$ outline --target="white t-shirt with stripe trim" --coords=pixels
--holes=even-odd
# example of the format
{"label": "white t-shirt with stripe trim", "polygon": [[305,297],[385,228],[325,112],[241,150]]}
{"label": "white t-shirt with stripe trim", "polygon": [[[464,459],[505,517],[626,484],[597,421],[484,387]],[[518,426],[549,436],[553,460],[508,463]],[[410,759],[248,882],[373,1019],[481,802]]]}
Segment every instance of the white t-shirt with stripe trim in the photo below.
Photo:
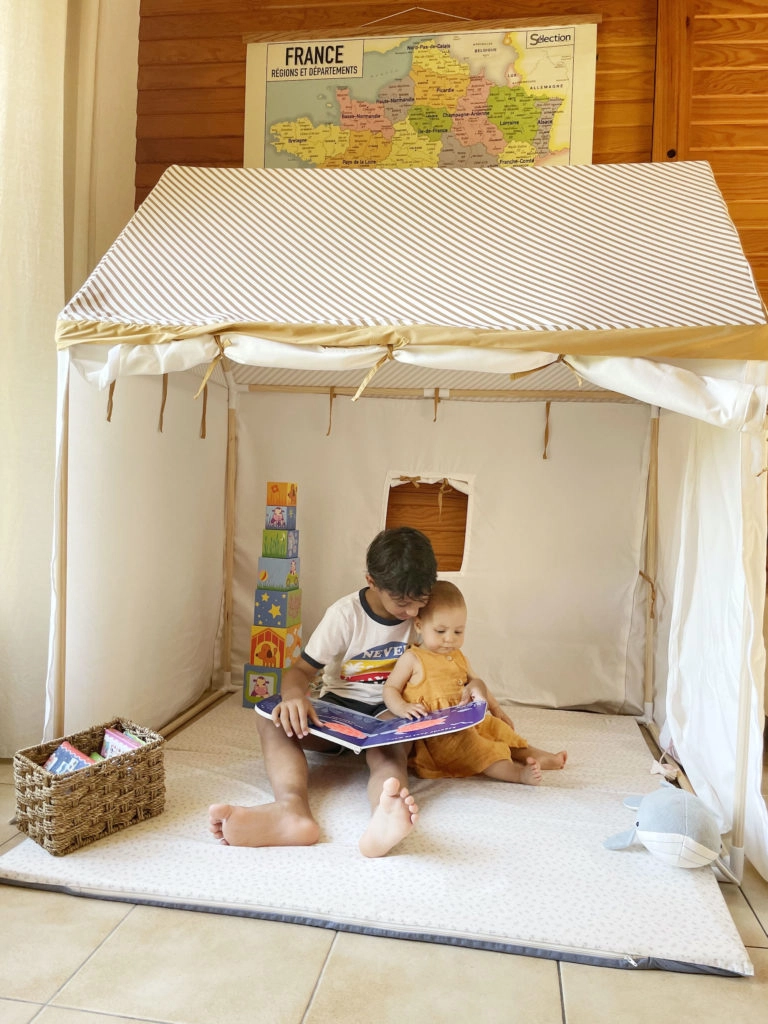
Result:
{"label": "white t-shirt with stripe trim", "polygon": [[338,600],[329,607],[303,649],[302,655],[308,663],[323,671],[322,695],[328,692],[374,705],[382,701],[383,685],[400,655],[406,650],[411,634],[412,620],[382,618],[372,611],[366,599],[367,587]]}

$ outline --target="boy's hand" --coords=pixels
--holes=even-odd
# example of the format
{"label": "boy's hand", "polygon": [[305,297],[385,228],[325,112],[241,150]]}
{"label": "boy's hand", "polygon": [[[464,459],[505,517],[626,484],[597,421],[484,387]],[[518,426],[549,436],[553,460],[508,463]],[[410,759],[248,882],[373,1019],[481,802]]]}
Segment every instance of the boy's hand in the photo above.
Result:
{"label": "boy's hand", "polygon": [[321,725],[320,720],[314,707],[306,695],[291,699],[282,699],[273,710],[271,717],[277,727],[282,727],[289,738],[295,736],[300,739],[309,735],[308,725],[310,721],[316,725]]}

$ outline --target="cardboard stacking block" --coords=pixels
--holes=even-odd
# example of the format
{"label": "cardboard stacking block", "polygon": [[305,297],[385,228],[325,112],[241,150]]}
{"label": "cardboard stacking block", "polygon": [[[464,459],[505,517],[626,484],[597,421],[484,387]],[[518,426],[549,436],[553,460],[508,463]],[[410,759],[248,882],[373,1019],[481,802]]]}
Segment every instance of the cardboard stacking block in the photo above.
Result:
{"label": "cardboard stacking block", "polygon": [[268,590],[287,591],[299,589],[300,558],[272,558],[263,556],[258,559],[258,574],[257,589],[262,590]]}
{"label": "cardboard stacking block", "polygon": [[299,624],[286,628],[277,628],[269,626],[253,626],[251,633],[250,660],[253,665],[259,665],[266,668],[284,668],[289,666],[297,660],[301,651],[301,628]]}
{"label": "cardboard stacking block", "polygon": [[286,628],[300,623],[301,615],[302,593],[300,589],[288,591],[257,590],[255,595],[253,625],[258,626],[270,626],[280,628]]}
{"label": "cardboard stacking block", "polygon": [[296,506],[278,505],[267,505],[265,516],[265,529],[283,529],[292,530],[296,529]]}
{"label": "cardboard stacking block", "polygon": [[244,668],[244,675],[242,703],[243,707],[252,707],[266,697],[280,692],[282,670],[278,668],[268,668],[263,666],[246,664]]}
{"label": "cardboard stacking block", "polygon": [[299,532],[295,530],[273,530],[263,529],[262,553],[265,557],[294,558],[298,556],[299,540]]}
{"label": "cardboard stacking block", "polygon": [[297,506],[297,487],[296,483],[267,481],[266,500],[267,505]]}

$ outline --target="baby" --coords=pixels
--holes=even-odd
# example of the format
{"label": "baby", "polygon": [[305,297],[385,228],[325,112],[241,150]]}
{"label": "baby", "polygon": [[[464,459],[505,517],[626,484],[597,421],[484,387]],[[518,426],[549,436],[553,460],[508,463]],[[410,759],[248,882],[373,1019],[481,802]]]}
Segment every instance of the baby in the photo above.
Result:
{"label": "baby", "polygon": [[383,697],[388,709],[398,717],[419,718],[429,712],[467,703],[471,700],[485,700],[490,710],[481,723],[465,730],[416,741],[408,766],[421,778],[466,777],[482,774],[494,779],[536,786],[542,781],[542,770],[561,769],[566,764],[567,751],[552,753],[533,747],[514,731],[513,724],[484,684],[475,674],[462,652],[467,614],[465,602],[460,590],[450,582],[438,581],[433,588],[428,602],[420,611],[414,622],[421,646],[411,647],[399,658],[384,687]]}

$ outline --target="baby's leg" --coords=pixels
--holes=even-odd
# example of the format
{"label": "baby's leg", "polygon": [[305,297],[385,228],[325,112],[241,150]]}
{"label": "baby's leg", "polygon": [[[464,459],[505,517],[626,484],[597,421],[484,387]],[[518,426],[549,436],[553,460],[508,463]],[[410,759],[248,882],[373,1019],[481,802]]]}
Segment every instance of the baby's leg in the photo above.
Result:
{"label": "baby's leg", "polygon": [[531,758],[538,762],[542,770],[556,770],[564,768],[567,760],[567,752],[563,750],[557,753],[553,753],[537,748],[528,746],[521,748],[510,748],[510,752],[511,756],[514,760],[524,764]]}
{"label": "baby's leg", "polygon": [[418,818],[418,807],[407,789],[407,756],[410,744],[398,744],[370,749],[365,754],[369,770],[368,795],[372,813],[369,824],[359,842],[359,848],[365,857],[379,857],[386,854],[410,833]]}
{"label": "baby's leg", "polygon": [[497,780],[528,785],[539,785],[542,780],[542,771],[537,761],[532,757],[528,757],[525,764],[520,764],[515,761],[504,760],[495,762],[485,769],[482,774]]}
{"label": "baby's leg", "polygon": [[254,847],[268,846],[313,845],[319,837],[319,827],[311,812],[308,799],[308,768],[305,755],[297,741],[289,737],[270,720],[255,715],[260,736],[265,765],[275,798],[272,803],[253,806],[235,806],[227,804],[214,804],[209,809],[209,828],[213,835],[227,845]]}

